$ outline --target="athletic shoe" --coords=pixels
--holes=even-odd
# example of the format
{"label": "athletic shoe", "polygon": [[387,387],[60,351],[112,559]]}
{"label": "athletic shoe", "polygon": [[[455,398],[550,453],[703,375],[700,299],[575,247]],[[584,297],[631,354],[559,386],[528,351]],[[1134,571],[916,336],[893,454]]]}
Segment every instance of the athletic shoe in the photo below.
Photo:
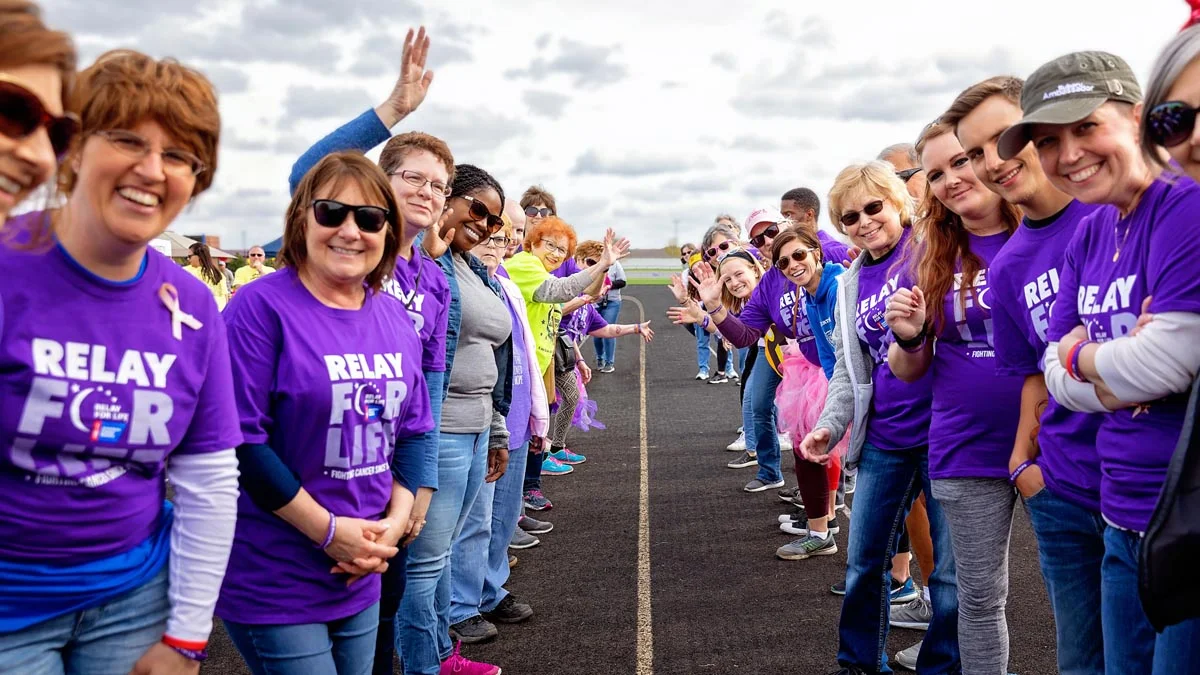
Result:
{"label": "athletic shoe", "polygon": [[511,624],[523,622],[533,616],[534,612],[530,605],[518,602],[512,594],[507,594],[494,609],[483,614],[487,619],[501,623]]}
{"label": "athletic shoe", "polygon": [[923,641],[919,642],[907,648],[896,653],[895,658],[897,665],[908,670],[916,671],[918,658]]}
{"label": "athletic shoe", "polygon": [[791,486],[779,491],[778,494],[782,501],[793,504],[799,507],[803,507],[803,503],[798,486]]}
{"label": "athletic shoe", "polygon": [[730,369],[725,372],[727,378],[731,380],[736,381],[740,380],[740,374],[736,370]]}
{"label": "athletic shoe", "polygon": [[518,527],[514,531],[507,548],[515,550],[521,550],[531,548],[540,544],[540,540],[536,537],[524,531]]}
{"label": "athletic shoe", "polygon": [[755,493],[777,488],[782,487],[785,483],[781,478],[778,482],[768,483],[757,478],[747,483],[743,488],[745,492]]}
{"label": "athletic shoe", "polygon": [[554,529],[554,525],[550,522],[537,520],[531,517],[522,515],[518,522],[518,528],[530,534],[536,535],[549,533]]}
{"label": "athletic shoe", "polygon": [[461,640],[455,647],[453,654],[440,665],[439,675],[501,675],[502,670],[497,666],[480,662],[475,662],[460,656]]}
{"label": "athletic shoe", "polygon": [[921,596],[920,590],[916,588],[911,577],[903,582],[898,581],[895,577],[890,577],[891,581],[890,600],[890,604],[905,604]]}
{"label": "athletic shoe", "polygon": [[779,444],[780,448],[782,452],[791,452],[793,448],[792,442],[787,434],[778,434]]}
{"label": "athletic shoe", "polygon": [[838,553],[838,548],[832,535],[822,539],[811,534],[777,549],[776,554],[778,558],[785,560],[801,560],[816,556],[832,555]]}
{"label": "athletic shoe", "polygon": [[835,498],[835,511],[842,511],[849,515],[849,512],[846,507],[845,499],[845,495],[841,491],[837,491]]}
{"label": "athletic shoe", "polygon": [[829,675],[867,675],[866,672],[857,667],[843,667],[838,670]]}
{"label": "athletic shoe", "polygon": [[855,493],[857,478],[857,473],[844,476],[844,493],[847,495]]}
{"label": "athletic shoe", "polygon": [[606,374],[615,372],[615,368],[613,364],[608,364],[603,367],[600,370],[601,373],[606,373]]}
{"label": "athletic shoe", "polygon": [[[788,521],[780,524],[780,530],[786,533],[802,537],[809,534],[808,521],[807,517],[801,517],[800,519]],[[832,534],[836,534],[840,533],[840,526],[836,518],[831,518],[828,522],[828,531]]]}
{"label": "athletic shoe", "polygon": [[903,605],[893,605],[890,609],[890,623],[892,627],[919,630],[927,630],[933,614],[931,605],[924,599],[923,595],[919,594],[917,598]]}
{"label": "athletic shoe", "polygon": [[802,506],[800,506],[787,513],[781,514],[778,518],[778,523],[786,523],[808,518],[807,517],[806,513]]}
{"label": "athletic shoe", "polygon": [[553,506],[552,502],[546,498],[540,489],[534,489],[523,491],[523,503],[526,508],[536,511],[551,510]]}
{"label": "athletic shoe", "polygon": [[727,376],[723,372],[718,371],[710,377],[708,381],[709,384],[719,384],[726,383],[729,381]]}
{"label": "athletic shoe", "polygon": [[737,452],[744,452],[747,450],[745,432],[739,432],[737,439],[726,447],[726,451]]}
{"label": "athletic shoe", "polygon": [[544,458],[542,465],[541,475],[565,475],[573,472],[575,468],[561,462],[552,456]]}
{"label": "athletic shoe", "polygon": [[510,569],[515,568],[519,562],[519,558],[515,555],[510,555],[508,561],[508,565]]}
{"label": "athletic shoe", "polygon": [[740,434],[744,434],[744,426],[739,426],[735,432],[735,433]]}
{"label": "athletic shoe", "polygon": [[734,469],[755,466],[758,464],[756,455],[744,451],[739,457],[727,463],[727,467]]}
{"label": "athletic shoe", "polygon": [[466,644],[482,643],[495,638],[499,634],[496,626],[480,616],[476,615],[453,625],[448,628],[452,638]]}
{"label": "athletic shoe", "polygon": [[566,448],[551,453],[551,457],[563,464],[572,465],[577,465],[586,462],[586,456],[573,452]]}
{"label": "athletic shoe", "polygon": [[709,377],[709,373],[707,369],[700,369],[695,377],[696,380],[707,380]]}
{"label": "athletic shoe", "polygon": [[830,591],[832,594],[840,596],[846,596],[846,583],[845,579],[844,579],[831,586]]}

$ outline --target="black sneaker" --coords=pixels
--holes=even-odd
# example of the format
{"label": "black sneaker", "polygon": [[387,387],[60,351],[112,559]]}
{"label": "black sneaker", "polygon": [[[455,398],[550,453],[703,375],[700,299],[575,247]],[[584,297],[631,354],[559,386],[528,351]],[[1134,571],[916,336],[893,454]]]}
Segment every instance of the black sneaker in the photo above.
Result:
{"label": "black sneaker", "polygon": [[497,628],[492,623],[477,615],[450,626],[449,631],[452,638],[465,644],[481,643],[495,638],[498,634]]}
{"label": "black sneaker", "polygon": [[[798,536],[806,536],[809,532],[807,516],[799,516],[785,522],[780,523],[780,530],[785,533]],[[840,525],[836,517],[828,519],[828,531],[832,534],[840,534]]]}
{"label": "black sneaker", "polygon": [[501,623],[511,624],[523,622],[533,616],[534,612],[530,605],[518,602],[512,594],[507,594],[494,609],[488,612],[482,613],[489,619]]}
{"label": "black sneaker", "polygon": [[835,584],[830,588],[830,592],[835,595],[842,596],[846,596],[846,581],[843,579]]}
{"label": "black sneaker", "polygon": [[783,489],[778,492],[781,501],[793,504],[800,507],[803,507],[803,499],[800,497],[799,486],[791,486]]}
{"label": "black sneaker", "polygon": [[718,371],[709,378],[708,383],[713,384],[718,384],[727,383],[729,380],[727,376],[722,372]]}

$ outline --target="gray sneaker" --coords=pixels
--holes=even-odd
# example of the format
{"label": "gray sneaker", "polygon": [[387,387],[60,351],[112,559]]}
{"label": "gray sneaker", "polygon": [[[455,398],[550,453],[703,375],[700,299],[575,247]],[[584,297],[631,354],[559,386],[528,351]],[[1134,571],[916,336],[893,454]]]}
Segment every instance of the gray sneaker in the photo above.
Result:
{"label": "gray sneaker", "polygon": [[857,473],[853,474],[844,475],[844,492],[846,495],[855,493],[857,478]]}
{"label": "gray sneaker", "polygon": [[793,504],[800,507],[803,507],[803,503],[798,486],[793,486],[782,489],[777,493],[782,501]]}
{"label": "gray sneaker", "polygon": [[898,665],[908,670],[916,671],[918,658],[923,642],[923,640],[903,650],[897,652],[895,656],[895,660]]}
{"label": "gray sneaker", "polygon": [[540,540],[536,537],[526,532],[518,527],[514,531],[508,547],[515,550],[519,550],[531,548],[540,544]]}
{"label": "gray sneaker", "polygon": [[756,454],[752,454],[748,452],[744,451],[739,457],[727,463],[727,467],[733,469],[750,467],[758,465]]}
{"label": "gray sneaker", "polygon": [[832,555],[837,553],[838,549],[832,534],[824,539],[810,535],[792,542],[777,549],[776,554],[778,558],[785,560],[801,560],[816,556]]}
{"label": "gray sneaker", "polygon": [[480,616],[476,615],[449,627],[449,632],[452,638],[465,644],[474,644],[494,639],[498,634],[498,630],[495,625]]}
{"label": "gray sneaker", "polygon": [[922,594],[915,599],[903,605],[892,605],[890,611],[890,623],[892,627],[920,630],[927,630],[933,614],[931,606],[924,598]]}
{"label": "gray sneaker", "polygon": [[541,521],[526,515],[522,515],[518,522],[519,529],[532,535],[545,534],[550,532],[554,529],[554,525],[547,521]]}
{"label": "gray sneaker", "polygon": [[772,483],[765,482],[757,478],[747,483],[743,488],[745,492],[755,493],[782,487],[786,484],[782,479]]}

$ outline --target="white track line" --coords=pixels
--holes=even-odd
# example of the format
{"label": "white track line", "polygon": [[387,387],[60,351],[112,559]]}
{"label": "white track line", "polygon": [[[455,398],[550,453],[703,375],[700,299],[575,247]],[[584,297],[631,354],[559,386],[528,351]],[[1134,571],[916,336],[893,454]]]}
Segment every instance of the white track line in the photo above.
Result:
{"label": "white track line", "polygon": [[[639,458],[640,463],[638,536],[637,583],[638,598],[637,609],[637,675],[653,675],[653,631],[651,601],[651,579],[648,446],[646,358],[646,342],[640,341],[640,357],[639,380],[640,420],[639,435],[640,439]],[[645,322],[645,307],[637,298],[628,297],[639,308],[639,323]]]}

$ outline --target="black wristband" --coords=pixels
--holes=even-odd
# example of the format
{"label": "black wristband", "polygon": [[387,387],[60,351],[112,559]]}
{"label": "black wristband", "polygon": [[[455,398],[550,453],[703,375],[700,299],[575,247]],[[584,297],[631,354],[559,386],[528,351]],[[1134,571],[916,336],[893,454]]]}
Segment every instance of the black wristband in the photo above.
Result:
{"label": "black wristband", "polygon": [[910,339],[904,339],[896,335],[896,343],[903,349],[908,350],[912,350],[920,346],[924,341],[926,337],[926,330],[924,325],[921,330],[917,335]]}

